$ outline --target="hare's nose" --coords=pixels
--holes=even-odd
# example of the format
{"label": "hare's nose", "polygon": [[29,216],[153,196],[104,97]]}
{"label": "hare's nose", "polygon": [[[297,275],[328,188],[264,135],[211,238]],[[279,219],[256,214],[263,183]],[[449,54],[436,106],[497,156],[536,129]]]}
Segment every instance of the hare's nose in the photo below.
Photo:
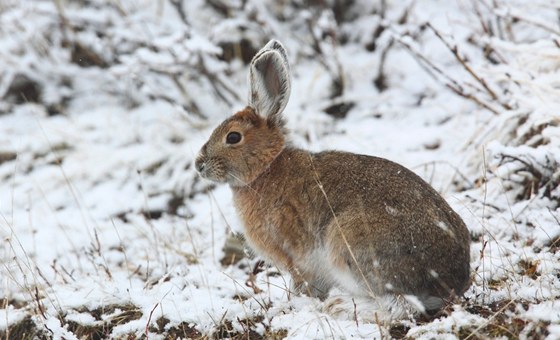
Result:
{"label": "hare's nose", "polygon": [[197,158],[195,162],[195,166],[196,170],[200,173],[204,170],[205,166],[205,163],[203,159],[201,158]]}

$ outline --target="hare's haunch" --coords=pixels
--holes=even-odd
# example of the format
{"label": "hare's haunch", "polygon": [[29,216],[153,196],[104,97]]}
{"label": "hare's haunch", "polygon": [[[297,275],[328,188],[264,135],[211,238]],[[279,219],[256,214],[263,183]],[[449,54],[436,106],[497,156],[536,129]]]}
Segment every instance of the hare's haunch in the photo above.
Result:
{"label": "hare's haunch", "polygon": [[[296,148],[289,143],[282,115],[290,93],[290,78],[286,52],[278,41],[270,41],[252,60],[249,73],[249,106],[227,119],[215,129],[207,143],[203,146],[196,160],[196,168],[202,176],[214,181],[228,183],[233,191],[234,203],[243,222],[248,243],[256,252],[292,274],[294,290],[324,299],[333,285],[339,287],[356,297],[375,302],[371,318],[388,320],[437,311],[453,294],[462,294],[469,285],[469,233],[461,218],[432,187],[411,171],[398,164],[381,158],[334,151],[314,153]],[[326,304],[332,311],[337,309],[337,299]]]}

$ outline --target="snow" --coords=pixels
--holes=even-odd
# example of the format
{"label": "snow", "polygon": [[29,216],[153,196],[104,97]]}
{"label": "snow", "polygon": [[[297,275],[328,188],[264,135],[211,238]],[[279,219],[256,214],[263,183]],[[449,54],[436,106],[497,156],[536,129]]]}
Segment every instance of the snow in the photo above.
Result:
{"label": "snow", "polygon": [[[80,339],[71,323],[94,327],[118,319],[106,336],[165,338],[165,332],[184,324],[204,335],[216,335],[225,328],[244,335],[249,321],[252,331],[264,336],[274,331],[294,339],[325,338],[376,338],[393,336],[394,326],[341,319],[324,312],[322,301],[290,292],[290,276],[270,264],[254,271],[260,259],[247,256],[235,264],[222,264],[225,241],[243,230],[227,187],[202,180],[196,173],[192,162],[214,127],[230,114],[246,105],[247,67],[240,59],[220,60],[222,49],[246,39],[256,50],[272,37],[281,40],[289,51],[293,91],[285,113],[293,144],[315,151],[335,149],[388,158],[410,168],[435,187],[463,218],[471,234],[472,287],[443,312],[430,321],[412,320],[397,323],[409,338],[455,338],[471,334],[487,338],[491,326],[500,320],[506,325],[523,323],[518,336],[560,337],[560,304],[560,170],[560,55],[557,19],[558,3],[541,0],[530,6],[522,1],[442,1],[388,2],[384,11],[370,1],[356,0],[341,19],[328,7],[317,5],[302,10],[300,2],[250,1],[222,1],[229,6],[227,15],[203,0],[182,2],[186,21],[172,1],[96,1],[63,3],[63,18],[53,1],[8,1],[0,3],[0,270],[0,338],[29,316],[40,331],[54,338]],[[40,91],[38,98],[17,99],[11,87],[17,74],[27,76]],[[344,118],[334,118],[324,110],[341,103],[354,104]],[[445,43],[457,48],[481,83],[461,64]],[[71,54],[77,43],[95,56],[81,55],[80,65]],[[333,96],[333,79],[340,75],[344,81],[343,93]],[[387,88],[379,89],[373,81],[383,72]],[[471,99],[449,90],[456,85]],[[158,332],[157,320],[168,320]]]}
{"label": "snow", "polygon": [[0,328],[2,329],[6,329],[8,325],[10,325],[20,321],[26,316],[26,312],[24,310],[12,308],[14,307],[10,305],[8,308],[0,310]]}
{"label": "snow", "polygon": [[534,305],[530,307],[526,314],[529,319],[536,321],[548,321],[552,323],[556,323],[556,324],[560,323],[560,301],[556,300],[557,301],[547,301],[540,304]]}

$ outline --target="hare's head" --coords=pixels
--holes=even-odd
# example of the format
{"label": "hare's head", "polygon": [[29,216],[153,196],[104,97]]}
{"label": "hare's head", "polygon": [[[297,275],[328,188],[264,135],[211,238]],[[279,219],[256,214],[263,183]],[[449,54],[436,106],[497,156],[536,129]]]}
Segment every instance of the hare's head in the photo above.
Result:
{"label": "hare's head", "polygon": [[285,50],[279,42],[272,40],[257,53],[250,64],[249,77],[249,105],[223,122],[215,129],[207,142],[200,151],[195,163],[197,171],[205,178],[218,182],[226,182],[233,186],[245,185],[251,182],[263,172],[285,147],[286,143],[286,136],[282,114],[288,100],[290,92],[290,84],[289,67]]}

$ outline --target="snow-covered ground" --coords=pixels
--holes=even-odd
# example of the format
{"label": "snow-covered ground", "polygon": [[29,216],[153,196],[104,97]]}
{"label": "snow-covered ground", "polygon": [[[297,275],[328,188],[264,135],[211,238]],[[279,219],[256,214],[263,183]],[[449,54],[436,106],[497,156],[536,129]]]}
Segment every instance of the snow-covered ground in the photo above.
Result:
{"label": "snow-covered ground", "polygon": [[[0,237],[0,338],[174,338],[375,338],[386,337],[435,338],[560,338],[560,26],[558,1],[455,0],[381,1],[355,0],[309,1],[237,0],[79,1],[0,1]],[[409,167],[433,185],[464,219],[472,235],[472,287],[458,300],[431,320],[413,320],[390,325],[340,320],[323,313],[320,300],[289,293],[290,276],[250,255],[231,263],[232,234],[243,231],[232,206],[229,188],[199,179],[192,164],[196,153],[218,123],[246,104],[247,60],[270,38],[280,39],[288,49],[293,75],[293,92],[285,114],[295,144],[313,150],[338,149],[388,158]]]}

